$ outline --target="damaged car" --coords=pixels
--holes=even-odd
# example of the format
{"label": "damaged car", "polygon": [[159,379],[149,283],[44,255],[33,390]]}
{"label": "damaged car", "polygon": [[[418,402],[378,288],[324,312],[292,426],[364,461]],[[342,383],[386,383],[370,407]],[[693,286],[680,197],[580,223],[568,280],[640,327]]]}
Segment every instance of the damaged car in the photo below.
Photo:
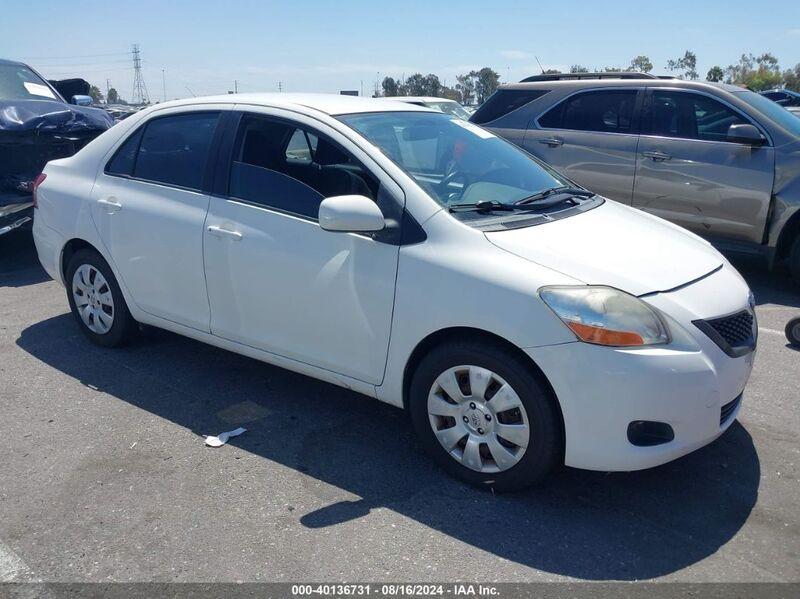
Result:
{"label": "damaged car", "polygon": [[80,105],[92,100],[87,94],[89,84],[82,80],[69,79],[67,88],[81,93],[69,94],[69,103],[56,86],[46,80],[30,67],[22,63],[0,59],[0,236],[31,222],[33,214],[32,189],[37,178],[48,161],[71,156],[113,124],[113,119],[104,111]]}

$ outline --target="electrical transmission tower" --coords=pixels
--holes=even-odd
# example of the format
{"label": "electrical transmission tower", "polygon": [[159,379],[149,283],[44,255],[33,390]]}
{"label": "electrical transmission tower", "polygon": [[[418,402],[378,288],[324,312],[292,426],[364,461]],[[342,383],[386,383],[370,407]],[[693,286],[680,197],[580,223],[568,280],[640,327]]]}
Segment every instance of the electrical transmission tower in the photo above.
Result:
{"label": "electrical transmission tower", "polygon": [[141,69],[141,60],[139,46],[137,43],[132,46],[132,53],[134,69],[134,76],[133,89],[131,103],[135,105],[149,103],[149,97]]}

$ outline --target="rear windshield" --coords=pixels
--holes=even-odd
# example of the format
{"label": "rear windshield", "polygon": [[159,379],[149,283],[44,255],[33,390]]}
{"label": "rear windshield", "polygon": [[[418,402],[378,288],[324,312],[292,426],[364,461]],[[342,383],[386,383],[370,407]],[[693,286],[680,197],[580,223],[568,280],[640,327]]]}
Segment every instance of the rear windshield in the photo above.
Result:
{"label": "rear windshield", "polygon": [[550,90],[532,89],[502,89],[497,91],[486,100],[477,110],[470,119],[471,122],[479,124],[489,123],[523,106],[547,93]]}
{"label": "rear windshield", "polygon": [[0,101],[37,100],[45,99],[60,100],[50,86],[40,77],[29,68],[23,65],[5,64],[0,64]]}

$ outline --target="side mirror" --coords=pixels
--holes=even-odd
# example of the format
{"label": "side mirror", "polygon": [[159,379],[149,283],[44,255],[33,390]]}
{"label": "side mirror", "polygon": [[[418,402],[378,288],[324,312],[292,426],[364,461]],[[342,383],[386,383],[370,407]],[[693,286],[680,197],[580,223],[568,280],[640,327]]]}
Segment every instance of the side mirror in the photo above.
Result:
{"label": "side mirror", "polygon": [[93,102],[92,97],[87,95],[73,95],[71,101],[72,104],[80,106],[90,106]]}
{"label": "side mirror", "polygon": [[729,127],[727,134],[727,140],[731,142],[746,144],[754,146],[759,146],[766,143],[766,139],[753,124],[734,124]]}
{"label": "side mirror", "polygon": [[345,232],[376,232],[384,229],[386,224],[383,214],[374,201],[364,196],[358,195],[344,195],[327,198],[320,203],[318,218],[321,228],[328,231]]}

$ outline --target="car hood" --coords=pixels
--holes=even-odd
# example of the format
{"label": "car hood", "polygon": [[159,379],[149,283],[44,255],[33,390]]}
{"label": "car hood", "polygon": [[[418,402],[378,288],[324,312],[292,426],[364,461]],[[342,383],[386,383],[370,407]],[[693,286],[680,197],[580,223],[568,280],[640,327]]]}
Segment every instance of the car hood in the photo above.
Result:
{"label": "car hood", "polygon": [[56,100],[14,100],[12,101],[0,101],[0,131],[17,133],[32,132],[39,134],[46,133],[69,134],[83,133],[89,131],[97,132],[106,130],[113,125],[113,120],[104,110],[67,104]]}
{"label": "car hood", "polygon": [[536,226],[484,233],[491,243],[509,252],[589,284],[612,286],[637,296],[649,293],[669,290],[697,279],[715,270],[723,264],[724,258],[706,242],[690,232],[656,217],[606,199],[601,206],[578,215]]}

